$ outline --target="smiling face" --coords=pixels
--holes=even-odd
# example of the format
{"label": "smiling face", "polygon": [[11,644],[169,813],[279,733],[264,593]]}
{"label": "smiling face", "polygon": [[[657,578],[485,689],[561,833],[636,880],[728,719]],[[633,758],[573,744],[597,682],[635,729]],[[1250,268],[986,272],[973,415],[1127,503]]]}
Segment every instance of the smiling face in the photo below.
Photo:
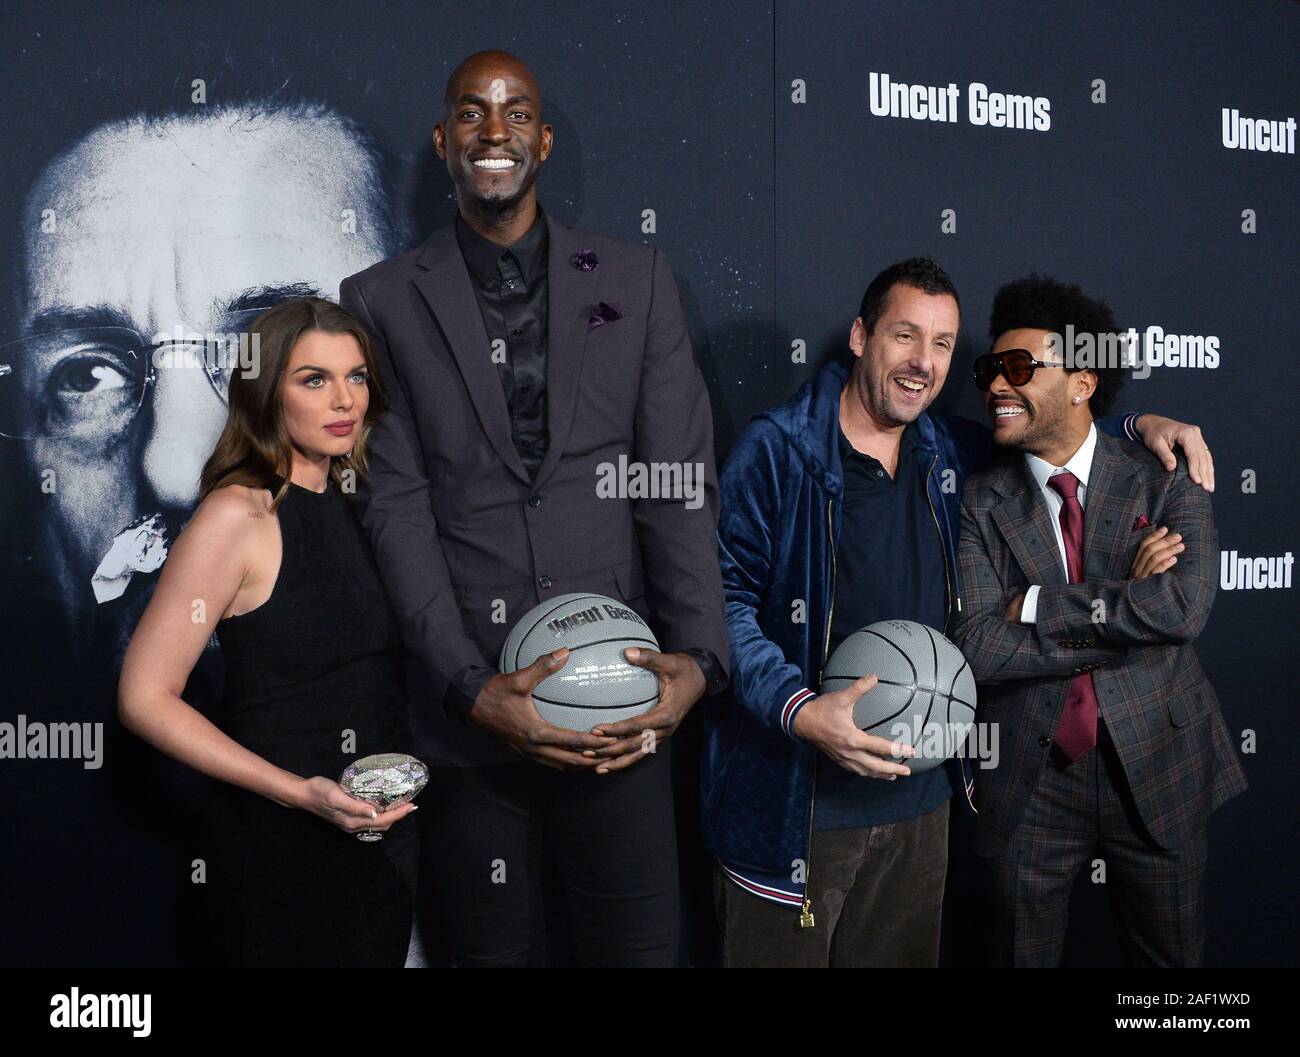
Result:
{"label": "smiling face", "polygon": [[[1035,368],[1032,377],[1023,385],[1013,386],[1001,372],[996,376],[985,396],[995,443],[1045,457],[1065,449],[1072,451],[1071,440],[1091,419],[1088,400],[1095,388],[1095,375],[1089,371],[1071,371],[1055,368]],[[1059,345],[1049,340],[1052,332],[1042,329],[1021,328],[1005,332],[997,338],[991,351],[997,353],[1012,349],[1027,349],[1036,361],[1062,362]]]}
{"label": "smiling face", "polygon": [[434,127],[434,146],[439,157],[444,159],[462,204],[488,214],[510,214],[533,201],[538,170],[551,151],[553,129],[541,121],[541,93],[528,68],[512,56],[490,51],[471,58],[457,70],[448,89],[448,108],[444,121]]}
{"label": "smiling face", "polygon": [[294,346],[281,381],[281,411],[283,425],[296,454],[314,462],[333,456],[342,456],[352,449],[369,405],[368,371],[360,344],[353,335],[312,330],[303,334]]}
{"label": "smiling face", "polygon": [[850,381],[854,394],[868,415],[881,430],[900,427],[916,420],[939,393],[948,372],[959,329],[960,317],[956,300],[949,294],[931,295],[918,288],[899,283],[891,288],[880,317],[869,335],[860,318],[854,321],[849,344],[857,360]]}

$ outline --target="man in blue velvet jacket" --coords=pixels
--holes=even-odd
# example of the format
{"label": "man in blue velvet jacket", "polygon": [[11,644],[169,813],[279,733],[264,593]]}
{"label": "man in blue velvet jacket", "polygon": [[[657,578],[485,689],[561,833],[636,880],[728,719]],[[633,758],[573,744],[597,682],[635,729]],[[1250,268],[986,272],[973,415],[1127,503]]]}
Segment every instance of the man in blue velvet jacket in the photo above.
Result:
{"label": "man in blue velvet jacket", "polygon": [[[928,257],[894,264],[870,282],[850,334],[853,367],[830,364],[785,404],[757,416],[737,442],[720,479],[722,508],[718,533],[732,665],[732,696],[708,711],[702,783],[703,835],[718,862],[715,889],[726,966],[933,965],[937,962],[940,916],[947,865],[948,800],[966,782],[957,763],[916,775],[886,756],[905,757],[911,750],[855,728],[852,703],[874,685],[874,675],[835,693],[816,694],[825,660],[846,635],[878,619],[912,619],[946,631],[961,606],[955,556],[962,482],[992,451],[987,429],[970,421],[925,413],[946,378],[959,330],[959,300],[949,277]],[[1140,436],[1172,471],[1172,445],[1182,445],[1196,481],[1212,487],[1212,467],[1198,429],[1151,415],[1100,421],[1112,435]]]}

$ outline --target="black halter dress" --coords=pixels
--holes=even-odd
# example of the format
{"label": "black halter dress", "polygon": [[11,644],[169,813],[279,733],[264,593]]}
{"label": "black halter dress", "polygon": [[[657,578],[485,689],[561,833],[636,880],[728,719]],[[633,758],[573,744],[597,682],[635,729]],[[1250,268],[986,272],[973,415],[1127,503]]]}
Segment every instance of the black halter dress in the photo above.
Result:
{"label": "black halter dress", "polygon": [[[400,634],[367,541],[347,498],[331,480],[322,494],[292,483],[277,513],[282,541],[282,562],[269,600],[248,613],[220,620],[216,629],[226,669],[224,708],[218,721],[233,739],[277,765],[302,777],[323,776],[334,779],[356,758],[378,752],[409,752],[409,733],[400,695]],[[242,965],[363,967],[402,966],[409,940],[418,856],[418,829],[414,817],[396,823],[378,842],[366,843],[309,812],[284,807],[264,797],[221,782],[211,804],[208,875],[229,960]]]}

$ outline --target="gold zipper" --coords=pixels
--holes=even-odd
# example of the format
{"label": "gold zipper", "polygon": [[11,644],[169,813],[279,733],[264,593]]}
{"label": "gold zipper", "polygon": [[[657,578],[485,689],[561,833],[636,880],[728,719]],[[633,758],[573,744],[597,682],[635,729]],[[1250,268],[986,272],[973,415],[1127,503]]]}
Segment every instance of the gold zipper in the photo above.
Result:
{"label": "gold zipper", "polygon": [[[810,928],[816,926],[809,891],[810,868],[816,789],[816,766],[819,761],[815,760],[814,766],[812,795],[810,799],[808,841],[808,849],[804,867],[805,896],[799,916],[799,928]],[[832,566],[832,576],[829,608],[826,621],[826,631],[822,661],[819,670],[817,684],[820,687],[825,664],[828,658],[834,607],[835,590],[837,574],[833,527],[833,498],[828,498],[828,537]]]}
{"label": "gold zipper", "polygon": [[[927,500],[940,540],[945,574],[946,596],[945,621],[944,634],[948,635],[949,627],[951,623],[954,594],[947,563],[948,557],[946,544],[928,488],[929,480],[939,460],[939,454],[936,454],[928,472],[925,491]],[[972,811],[978,813],[971,798],[964,768],[961,768],[961,782],[964,795]],[[959,598],[956,605],[960,608]]]}

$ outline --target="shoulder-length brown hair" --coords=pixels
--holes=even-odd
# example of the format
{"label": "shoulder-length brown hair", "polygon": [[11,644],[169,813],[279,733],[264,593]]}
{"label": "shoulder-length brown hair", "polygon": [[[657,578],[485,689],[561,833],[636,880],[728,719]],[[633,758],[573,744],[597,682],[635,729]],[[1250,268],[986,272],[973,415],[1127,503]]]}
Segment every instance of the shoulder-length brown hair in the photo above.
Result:
{"label": "shoulder-length brown hair", "polygon": [[352,335],[359,344],[368,373],[369,406],[349,455],[331,458],[330,475],[341,489],[348,471],[356,479],[366,473],[366,443],[376,420],[387,404],[370,339],[363,325],[335,302],[317,296],[289,299],[260,314],[249,327],[249,347],[255,350],[255,371],[244,371],[242,364],[234,369],[229,382],[227,420],[213,452],[203,467],[200,480],[200,500],[218,488],[232,484],[271,489],[274,475],[285,479],[273,497],[272,509],[277,508],[287,491],[292,465],[291,442],[282,420],[281,385],[294,347],[304,334],[312,331]]}

